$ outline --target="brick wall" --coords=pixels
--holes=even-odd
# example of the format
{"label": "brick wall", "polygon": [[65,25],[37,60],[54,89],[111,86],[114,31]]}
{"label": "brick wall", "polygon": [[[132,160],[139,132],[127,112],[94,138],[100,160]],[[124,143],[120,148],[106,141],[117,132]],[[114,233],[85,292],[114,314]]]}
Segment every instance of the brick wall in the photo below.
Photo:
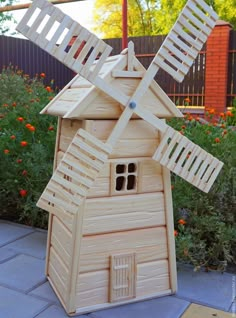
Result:
{"label": "brick wall", "polygon": [[223,21],[219,20],[216,25],[208,39],[207,44],[206,50],[205,83],[205,109],[214,108],[217,112],[221,112],[225,111],[226,107],[227,89],[228,71],[229,41],[230,31],[232,28],[228,22]]}

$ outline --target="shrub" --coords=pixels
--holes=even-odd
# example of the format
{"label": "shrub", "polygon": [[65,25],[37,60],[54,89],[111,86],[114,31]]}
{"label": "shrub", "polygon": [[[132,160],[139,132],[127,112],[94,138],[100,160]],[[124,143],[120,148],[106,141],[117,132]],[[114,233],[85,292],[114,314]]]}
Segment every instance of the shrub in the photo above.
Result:
{"label": "shrub", "polygon": [[191,140],[219,159],[224,162],[223,168],[215,183],[209,193],[205,194],[174,174],[172,175],[173,189],[173,196],[177,260],[181,262],[188,262],[195,265],[196,270],[201,267],[222,270],[226,269],[227,263],[236,262],[236,207],[235,203],[236,197],[236,130],[229,126],[234,123],[236,119],[235,108],[232,111],[216,115],[213,109],[206,113],[207,119],[194,118],[188,113],[184,119],[174,119],[170,121],[171,125],[185,135]]}
{"label": "shrub", "polygon": [[47,183],[52,173],[52,166],[54,150],[56,123],[54,117],[45,115],[40,116],[39,113],[54,95],[52,88],[44,86],[43,81],[45,74],[43,73],[32,79],[21,71],[9,65],[0,75],[1,90],[0,97],[0,158],[1,162],[0,169],[0,196],[1,206],[0,217],[22,222],[31,225],[45,227],[47,223],[47,213],[34,206]]}

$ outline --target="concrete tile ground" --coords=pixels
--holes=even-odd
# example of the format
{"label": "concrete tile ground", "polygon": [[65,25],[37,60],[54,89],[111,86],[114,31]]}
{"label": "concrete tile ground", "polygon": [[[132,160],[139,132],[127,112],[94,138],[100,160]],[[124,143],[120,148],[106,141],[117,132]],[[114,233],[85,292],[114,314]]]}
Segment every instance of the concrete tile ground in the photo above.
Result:
{"label": "concrete tile ground", "polygon": [[[0,220],[0,318],[64,318],[68,317],[46,279],[44,275],[46,242],[46,232],[28,227]],[[213,273],[194,273],[190,267],[183,267],[178,272],[178,283],[179,287],[177,295],[173,296],[168,296],[99,311],[85,315],[76,316],[82,318],[184,318],[233,317],[232,313],[236,315],[236,305],[233,301],[235,297],[236,281],[236,275]],[[203,308],[202,304],[208,306]]]}

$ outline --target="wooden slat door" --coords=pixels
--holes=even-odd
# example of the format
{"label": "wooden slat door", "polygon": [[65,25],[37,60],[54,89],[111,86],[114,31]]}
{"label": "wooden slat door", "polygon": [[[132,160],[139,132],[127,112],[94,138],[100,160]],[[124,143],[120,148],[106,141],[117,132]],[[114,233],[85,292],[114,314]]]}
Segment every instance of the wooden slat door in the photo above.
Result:
{"label": "wooden slat door", "polygon": [[110,260],[111,260],[110,269],[110,302],[117,302],[137,297],[136,296],[136,257],[136,253],[128,253],[130,254],[115,255],[111,255]]}

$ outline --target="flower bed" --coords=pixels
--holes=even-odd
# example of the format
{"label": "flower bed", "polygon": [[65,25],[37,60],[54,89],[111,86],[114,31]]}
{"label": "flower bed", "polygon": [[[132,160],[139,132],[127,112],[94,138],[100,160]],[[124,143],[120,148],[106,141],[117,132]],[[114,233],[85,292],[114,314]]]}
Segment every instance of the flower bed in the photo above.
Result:
{"label": "flower bed", "polygon": [[0,158],[1,162],[0,169],[0,198],[1,204],[0,217],[22,222],[26,224],[43,227],[47,226],[47,214],[36,207],[35,204],[51,176],[54,151],[56,123],[52,116],[40,116],[39,113],[42,109],[54,96],[53,85],[45,87],[43,81],[46,75],[43,73],[36,75],[34,79],[30,79],[28,75],[17,69],[10,66],[4,69],[0,75],[1,90],[0,97]]}
{"label": "flower bed", "polygon": [[181,262],[190,263],[195,265],[195,269],[202,267],[209,269],[225,270],[228,263],[236,262],[236,153],[236,132],[232,126],[236,124],[236,110],[234,107],[233,110],[218,114],[212,109],[206,113],[206,118],[202,119],[198,117],[194,118],[188,113],[183,120],[172,119],[169,123],[187,137],[219,159],[224,162],[224,166],[217,180],[208,194],[203,193],[175,175],[172,176],[173,199],[174,205],[175,229],[177,260]]}

